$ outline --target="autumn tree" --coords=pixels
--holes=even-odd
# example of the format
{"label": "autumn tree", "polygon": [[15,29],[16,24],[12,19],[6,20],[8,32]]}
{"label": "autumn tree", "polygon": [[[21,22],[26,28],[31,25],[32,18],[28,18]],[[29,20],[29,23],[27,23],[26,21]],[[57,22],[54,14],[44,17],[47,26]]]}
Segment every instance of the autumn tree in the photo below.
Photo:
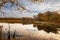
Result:
{"label": "autumn tree", "polygon": [[44,13],[45,21],[51,21],[51,16],[54,14],[52,12],[48,11]]}
{"label": "autumn tree", "polygon": [[[43,13],[38,13],[37,18],[35,17],[37,20],[35,20],[39,22],[43,22],[47,23],[48,21],[48,24],[38,24],[40,25],[36,24],[33,25],[34,27],[37,26],[38,30],[44,30],[49,33],[49,32],[58,33],[56,28],[58,28],[59,27],[60,29],[60,14],[57,12],[52,12],[48,11]],[[59,24],[58,25],[58,23],[59,23]]]}
{"label": "autumn tree", "polygon": [[44,17],[43,13],[38,13],[37,17],[38,19],[36,20],[40,21],[44,21]]}
{"label": "autumn tree", "polygon": [[42,13],[38,13],[37,18],[38,21],[42,21],[49,22],[60,22],[60,14],[59,13],[54,11],[54,12],[47,11],[47,12]]}
{"label": "autumn tree", "polygon": [[53,22],[60,22],[60,14],[57,12],[53,12],[54,14],[52,18],[53,20]]}

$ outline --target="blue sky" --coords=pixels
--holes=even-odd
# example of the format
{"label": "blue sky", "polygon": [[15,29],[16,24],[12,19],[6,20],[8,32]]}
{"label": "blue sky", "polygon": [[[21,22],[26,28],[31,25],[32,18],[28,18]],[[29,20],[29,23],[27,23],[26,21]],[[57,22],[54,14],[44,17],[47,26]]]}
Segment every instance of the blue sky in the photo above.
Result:
{"label": "blue sky", "polygon": [[[4,5],[6,6],[1,9],[3,13],[4,11],[5,13],[6,14],[0,13],[0,15],[3,15],[1,16],[0,17],[18,17],[16,18],[25,17],[33,17],[33,15],[36,15],[40,12],[53,11],[59,11],[60,13],[60,0],[44,0],[43,2],[39,2],[39,1],[35,3],[31,2],[31,0],[19,0],[20,6],[22,6],[26,8],[27,10],[21,11],[23,10],[17,10],[16,4],[15,6],[14,4],[11,8],[11,3],[7,3]],[[30,11],[27,11],[28,9]]]}

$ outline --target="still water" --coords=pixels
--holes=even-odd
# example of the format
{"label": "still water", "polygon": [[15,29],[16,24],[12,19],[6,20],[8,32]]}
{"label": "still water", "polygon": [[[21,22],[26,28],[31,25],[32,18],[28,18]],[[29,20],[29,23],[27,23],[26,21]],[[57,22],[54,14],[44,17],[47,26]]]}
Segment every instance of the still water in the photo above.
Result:
{"label": "still water", "polygon": [[13,39],[14,32],[15,34],[15,40],[60,40],[60,34],[50,33],[52,32],[48,33],[43,30],[39,30],[38,32],[38,29],[33,27],[33,24],[24,25],[22,24],[16,23],[12,24],[8,23],[0,23],[0,25],[4,26],[3,27],[2,30],[3,28],[2,33],[2,37],[3,39],[1,40],[5,40],[6,39],[7,40],[8,34],[8,30],[10,30],[10,35],[11,39],[10,37],[11,40]]}

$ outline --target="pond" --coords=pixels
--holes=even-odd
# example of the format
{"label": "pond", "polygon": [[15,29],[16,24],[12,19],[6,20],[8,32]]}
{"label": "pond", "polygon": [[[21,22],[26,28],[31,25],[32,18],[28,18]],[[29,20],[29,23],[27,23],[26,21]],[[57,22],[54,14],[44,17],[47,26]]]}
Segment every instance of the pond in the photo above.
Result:
{"label": "pond", "polygon": [[[39,30],[38,32],[38,29],[33,27],[33,24],[25,25],[17,23],[12,24],[10,23],[0,23],[0,25],[3,25],[3,29],[2,32],[3,30],[2,35],[3,40],[7,39],[8,37],[8,30],[10,30],[10,38],[11,40],[15,38],[15,40],[26,40],[24,39],[29,40],[60,40],[60,34],[50,33],[52,32],[48,33],[43,30]],[[13,36],[15,32],[15,37],[13,37]]]}

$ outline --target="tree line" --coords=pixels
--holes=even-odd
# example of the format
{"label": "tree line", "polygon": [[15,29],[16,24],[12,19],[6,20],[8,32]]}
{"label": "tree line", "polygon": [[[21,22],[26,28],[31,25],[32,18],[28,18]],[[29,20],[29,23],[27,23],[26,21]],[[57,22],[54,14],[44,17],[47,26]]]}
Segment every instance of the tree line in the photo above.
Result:
{"label": "tree line", "polygon": [[53,12],[48,11],[43,13],[38,13],[38,15],[34,15],[34,20],[37,21],[49,22],[53,22],[60,23],[60,14],[59,13],[55,11]]}

